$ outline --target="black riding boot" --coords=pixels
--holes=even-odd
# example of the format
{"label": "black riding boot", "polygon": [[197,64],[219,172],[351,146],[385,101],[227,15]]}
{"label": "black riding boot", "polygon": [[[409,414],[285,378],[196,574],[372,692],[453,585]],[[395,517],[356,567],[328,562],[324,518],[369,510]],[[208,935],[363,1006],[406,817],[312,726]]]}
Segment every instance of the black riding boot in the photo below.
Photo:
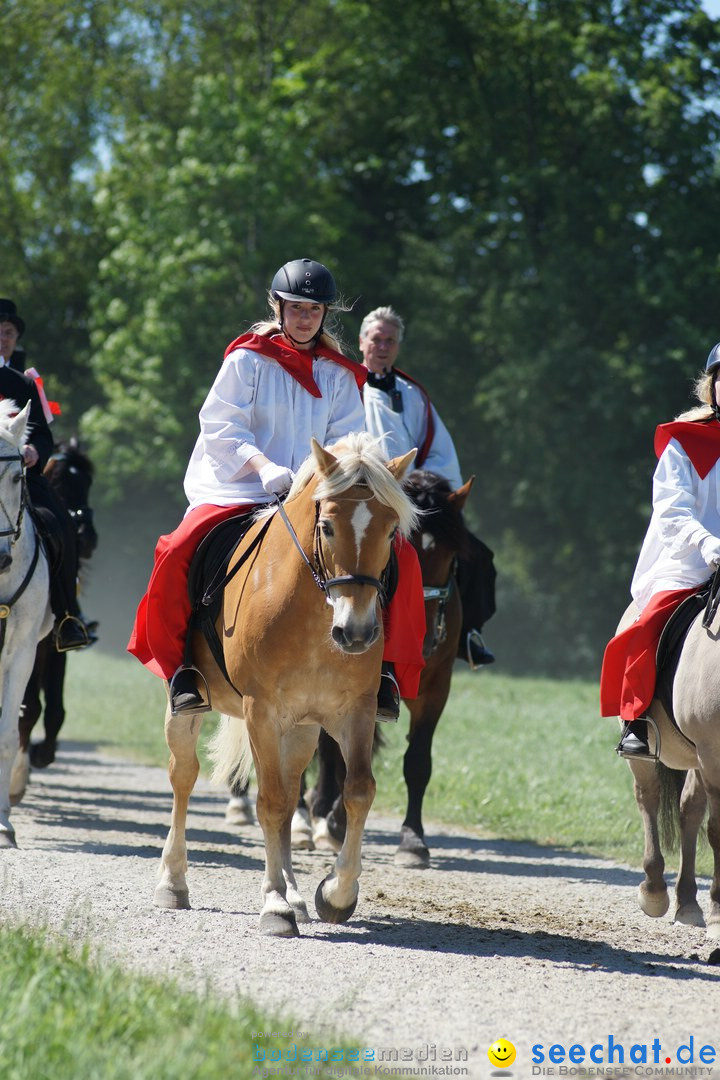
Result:
{"label": "black riding boot", "polygon": [[400,696],[399,687],[395,675],[393,664],[385,661],[382,665],[382,671],[377,700],[377,717],[378,721],[393,722],[399,720],[400,710]]}
{"label": "black riding boot", "polygon": [[651,758],[648,740],[648,725],[647,720],[640,718],[629,722],[625,722],[622,735],[616,751],[622,757],[640,758],[644,757]]}
{"label": "black riding boot", "polygon": [[471,669],[490,664],[495,662],[495,656],[487,647],[480,631],[476,629],[472,629],[467,632],[465,640],[466,648],[466,658]]}
{"label": "black riding boot", "polygon": [[171,715],[201,713],[210,711],[211,707],[198,689],[196,678],[198,671],[193,667],[184,666],[177,669],[170,682],[170,699]]}

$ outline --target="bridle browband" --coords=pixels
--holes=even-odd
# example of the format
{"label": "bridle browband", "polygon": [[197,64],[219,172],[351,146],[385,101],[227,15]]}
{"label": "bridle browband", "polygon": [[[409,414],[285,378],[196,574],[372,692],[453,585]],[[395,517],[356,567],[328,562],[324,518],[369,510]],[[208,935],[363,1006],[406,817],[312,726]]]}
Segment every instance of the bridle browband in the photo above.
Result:
{"label": "bridle browband", "polygon": [[387,588],[383,581],[369,575],[357,574],[329,577],[322,550],[321,535],[319,525],[319,502],[316,502],[316,511],[314,533],[313,565],[304,550],[286,513],[282,501],[275,495],[278,511],[291,536],[293,541],[301,556],[311,573],[316,585],[325,595],[327,603],[332,603],[330,589],[337,586],[368,585],[376,588],[382,607],[386,602]]}

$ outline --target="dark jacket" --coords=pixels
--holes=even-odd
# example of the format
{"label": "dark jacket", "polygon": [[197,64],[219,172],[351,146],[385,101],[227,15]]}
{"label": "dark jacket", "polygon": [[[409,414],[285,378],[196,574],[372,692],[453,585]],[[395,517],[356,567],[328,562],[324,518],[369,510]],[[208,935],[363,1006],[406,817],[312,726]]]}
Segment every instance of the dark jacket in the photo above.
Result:
{"label": "dark jacket", "polygon": [[28,476],[40,475],[54,450],[53,437],[46,419],[34,381],[30,378],[5,365],[0,370],[0,399],[13,399],[20,409],[30,400],[28,439],[39,453],[39,462],[28,471]]}

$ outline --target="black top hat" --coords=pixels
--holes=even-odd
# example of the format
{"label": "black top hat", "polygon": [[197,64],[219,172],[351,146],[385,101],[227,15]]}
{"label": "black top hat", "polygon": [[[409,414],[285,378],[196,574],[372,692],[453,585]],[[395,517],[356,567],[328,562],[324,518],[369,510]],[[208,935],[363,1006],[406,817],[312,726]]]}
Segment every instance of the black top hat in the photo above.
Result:
{"label": "black top hat", "polygon": [[9,322],[16,327],[21,336],[25,329],[25,324],[23,320],[17,313],[16,305],[12,300],[0,298],[0,322]]}

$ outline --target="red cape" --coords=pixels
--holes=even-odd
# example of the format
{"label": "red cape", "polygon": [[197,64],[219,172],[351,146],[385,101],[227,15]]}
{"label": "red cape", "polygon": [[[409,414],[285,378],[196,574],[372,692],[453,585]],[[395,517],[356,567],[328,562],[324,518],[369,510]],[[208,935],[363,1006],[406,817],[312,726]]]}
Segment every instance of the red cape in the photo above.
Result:
{"label": "red cape", "polygon": [[359,390],[363,386],[367,378],[367,370],[361,365],[334,350],[319,346],[312,350],[296,350],[275,337],[271,338],[252,333],[247,333],[235,339],[227,348],[224,354],[225,358],[236,349],[243,348],[258,352],[265,356],[274,359],[314,397],[322,397],[321,393],[312,376],[312,356],[319,356],[337,363],[346,368],[353,374]]}
{"label": "red cape", "polygon": [[713,419],[708,421],[675,421],[661,425],[656,429],[654,447],[658,459],[673,437],[681,445],[701,479],[704,479],[720,457],[720,422]]}

